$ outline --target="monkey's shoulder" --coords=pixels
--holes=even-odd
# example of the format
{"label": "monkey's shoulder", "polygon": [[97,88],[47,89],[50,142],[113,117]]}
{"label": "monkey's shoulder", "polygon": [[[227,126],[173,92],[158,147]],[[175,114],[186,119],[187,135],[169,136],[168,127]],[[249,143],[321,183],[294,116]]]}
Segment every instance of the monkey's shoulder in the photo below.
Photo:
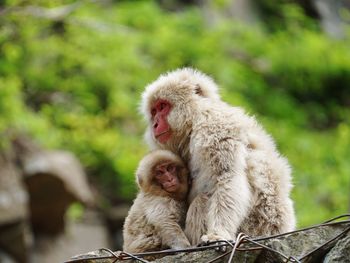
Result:
{"label": "monkey's shoulder", "polygon": [[264,129],[257,121],[255,117],[246,114],[244,110],[238,107],[234,107],[224,104],[223,107],[220,103],[219,106],[213,106],[206,110],[209,112],[202,112],[203,118],[198,118],[194,125],[191,135],[190,148],[201,148],[207,151],[209,148],[215,148],[239,142],[249,148],[253,146],[261,149],[266,148],[274,149],[274,144],[273,140]]}

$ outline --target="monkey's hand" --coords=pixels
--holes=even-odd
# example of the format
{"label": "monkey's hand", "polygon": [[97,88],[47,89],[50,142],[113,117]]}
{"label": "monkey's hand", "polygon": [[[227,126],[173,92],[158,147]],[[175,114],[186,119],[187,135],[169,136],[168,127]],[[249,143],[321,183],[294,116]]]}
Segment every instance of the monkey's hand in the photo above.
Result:
{"label": "monkey's hand", "polygon": [[217,234],[213,233],[209,233],[207,234],[202,236],[201,239],[201,246],[204,245],[209,245],[209,244],[219,246],[215,249],[222,252],[226,252],[228,246],[230,246],[230,244],[229,240]]}
{"label": "monkey's hand", "polygon": [[171,245],[171,249],[176,249],[176,250],[185,248],[190,247],[190,244],[188,240],[186,239],[187,240],[183,239],[183,241],[181,238],[177,240]]}

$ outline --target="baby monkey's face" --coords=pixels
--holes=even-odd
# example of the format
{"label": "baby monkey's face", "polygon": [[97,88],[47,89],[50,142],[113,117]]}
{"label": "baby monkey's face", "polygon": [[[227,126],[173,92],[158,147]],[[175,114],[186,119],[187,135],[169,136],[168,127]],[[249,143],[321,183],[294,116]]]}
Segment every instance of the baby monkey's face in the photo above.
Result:
{"label": "baby monkey's face", "polygon": [[175,193],[180,187],[180,182],[178,176],[178,169],[176,165],[174,163],[170,162],[166,162],[157,165],[154,170],[155,175],[155,179],[161,186],[165,191],[171,193]]}

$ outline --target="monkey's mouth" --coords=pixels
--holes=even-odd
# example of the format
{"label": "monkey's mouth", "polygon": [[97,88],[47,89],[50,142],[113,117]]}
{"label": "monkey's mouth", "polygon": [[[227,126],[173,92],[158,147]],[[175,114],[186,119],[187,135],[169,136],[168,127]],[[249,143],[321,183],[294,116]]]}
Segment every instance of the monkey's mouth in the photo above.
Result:
{"label": "monkey's mouth", "polygon": [[169,140],[171,136],[171,130],[169,129],[156,135],[155,134],[155,138],[161,143],[165,143],[168,139]]}
{"label": "monkey's mouth", "polygon": [[177,184],[172,184],[170,185],[171,184],[167,185],[168,186],[164,187],[164,190],[170,193],[175,192],[177,189]]}
{"label": "monkey's mouth", "polygon": [[167,130],[162,132],[154,136],[157,138],[171,131],[170,130],[170,129]]}

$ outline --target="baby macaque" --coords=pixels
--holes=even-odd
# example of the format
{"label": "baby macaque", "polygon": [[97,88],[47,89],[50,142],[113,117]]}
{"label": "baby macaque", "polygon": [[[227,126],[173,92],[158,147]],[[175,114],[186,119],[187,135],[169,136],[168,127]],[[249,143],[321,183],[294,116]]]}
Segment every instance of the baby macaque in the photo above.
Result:
{"label": "baby macaque", "polygon": [[136,178],[139,189],[139,192],[129,212],[124,224],[123,235],[124,241],[123,250],[130,253],[139,253],[153,251],[157,251],[170,248],[174,250],[191,246],[181,227],[184,223],[186,214],[186,201],[188,189],[188,171],[181,159],[178,156],[167,150],[155,150],[146,155],[141,161],[136,172]]}

